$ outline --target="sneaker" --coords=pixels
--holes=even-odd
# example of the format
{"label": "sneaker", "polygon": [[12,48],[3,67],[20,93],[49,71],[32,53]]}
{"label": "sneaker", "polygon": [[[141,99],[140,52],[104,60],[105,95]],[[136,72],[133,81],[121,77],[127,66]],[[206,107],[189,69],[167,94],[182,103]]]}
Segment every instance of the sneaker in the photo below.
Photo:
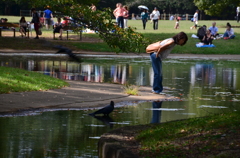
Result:
{"label": "sneaker", "polygon": [[189,28],[192,29],[192,27]]}
{"label": "sneaker", "polygon": [[158,92],[152,91],[153,94],[166,95],[166,93],[160,92]]}

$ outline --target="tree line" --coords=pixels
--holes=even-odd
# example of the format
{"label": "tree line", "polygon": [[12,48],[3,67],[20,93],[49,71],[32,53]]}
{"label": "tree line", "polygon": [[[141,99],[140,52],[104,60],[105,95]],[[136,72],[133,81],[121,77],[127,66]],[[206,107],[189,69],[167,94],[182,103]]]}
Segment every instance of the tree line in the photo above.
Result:
{"label": "tree line", "polygon": [[[121,3],[129,7],[129,13],[140,14],[140,10],[138,8],[139,5],[146,5],[151,12],[156,6],[161,13],[172,14],[194,14],[195,10],[198,9],[200,10],[200,19],[206,20],[215,19],[223,20],[224,19],[234,19],[236,12],[236,7],[240,4],[239,0],[210,0],[206,1],[198,0],[180,0],[182,1],[176,0],[90,0],[86,1],[78,0],[74,1],[81,5],[91,5],[92,3],[96,5],[98,9],[102,10],[105,8],[111,8],[112,10],[116,7],[116,3]],[[33,7],[38,7],[39,10],[43,10],[47,4],[51,6],[59,3],[55,1],[51,2],[44,0],[41,3],[40,0],[2,0],[0,3],[0,15],[11,15],[20,16],[20,10],[29,10]],[[62,1],[70,4],[75,0],[63,0]],[[57,11],[59,10],[54,10]]]}

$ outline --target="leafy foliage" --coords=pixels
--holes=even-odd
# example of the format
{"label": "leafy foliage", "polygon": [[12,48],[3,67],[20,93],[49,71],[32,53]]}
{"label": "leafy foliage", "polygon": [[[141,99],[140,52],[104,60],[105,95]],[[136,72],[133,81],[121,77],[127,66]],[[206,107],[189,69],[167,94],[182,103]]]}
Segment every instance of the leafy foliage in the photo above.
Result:
{"label": "leafy foliage", "polygon": [[109,46],[109,47],[114,49],[117,53],[120,52],[138,52],[139,54],[141,47],[146,45],[143,35],[139,33],[135,32],[135,28],[128,27],[127,29],[123,29],[117,26],[112,20],[112,13],[111,9],[108,8],[103,11],[96,10],[98,11],[93,12],[88,8],[90,7],[82,6],[78,5],[71,8],[65,8],[65,12],[69,15],[73,17],[74,17],[76,23],[82,25],[80,26],[86,27],[92,30],[95,30],[99,35]]}
{"label": "leafy foliage", "polygon": [[214,16],[214,15],[218,16],[221,15],[225,15],[227,14],[225,13],[229,11],[229,7],[235,9],[236,7],[236,6],[240,5],[240,4],[239,0],[194,0],[195,5],[201,10],[205,10],[203,11],[208,15]]}

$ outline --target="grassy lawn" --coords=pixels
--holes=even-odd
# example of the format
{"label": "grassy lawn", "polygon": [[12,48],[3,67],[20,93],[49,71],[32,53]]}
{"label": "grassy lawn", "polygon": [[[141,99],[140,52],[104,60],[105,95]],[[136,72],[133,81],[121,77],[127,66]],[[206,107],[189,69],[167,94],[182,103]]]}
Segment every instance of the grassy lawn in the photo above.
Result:
{"label": "grassy lawn", "polygon": [[[176,21],[162,20],[159,21],[159,30],[153,30],[152,25],[148,20],[146,30],[142,30],[142,24],[141,20],[129,20],[128,23],[129,26],[135,27],[138,29],[135,31],[142,33],[146,39],[150,40],[150,43],[165,39],[171,37],[181,31],[183,31],[188,34],[189,39],[186,45],[181,47],[179,46],[173,49],[172,53],[185,54],[239,54],[239,50],[240,34],[240,28],[233,28],[236,35],[236,38],[232,40],[224,40],[222,39],[218,40],[214,40],[213,43],[216,47],[214,48],[199,48],[195,47],[195,44],[200,41],[197,39],[191,38],[191,34],[197,34],[197,30],[191,30],[190,27],[194,24],[190,21],[180,21],[180,29],[177,30],[173,28]],[[50,46],[57,45],[63,45],[72,49],[80,51],[82,50],[86,51],[105,52],[114,52],[114,50],[110,49],[106,43],[100,40],[97,34],[93,34],[83,33],[83,41],[78,41],[79,35],[72,33],[70,33],[70,40],[52,40],[53,37],[52,30],[47,30],[43,27],[43,33],[42,37],[46,40],[39,40],[27,39],[19,40],[20,37],[17,35],[19,38],[0,38],[0,48],[11,49],[31,49],[29,50],[36,49],[50,50],[54,49]],[[225,32],[225,26],[227,22],[230,22],[232,26],[240,26],[240,24],[235,21],[216,21],[217,25],[219,28],[219,33],[222,34]],[[5,17],[9,19],[9,22],[17,22],[21,17],[9,16],[0,16],[1,17]],[[199,25],[207,25],[207,27],[210,27],[213,21],[199,21]],[[3,32],[3,36],[8,33],[7,37],[9,37],[13,34],[10,32]],[[141,48],[141,53],[145,53],[145,48]],[[31,32],[33,36],[31,38],[35,36],[35,32]],[[27,17],[27,20],[30,21],[31,17]],[[67,35],[64,33],[64,37]],[[15,43],[14,45],[11,43]]]}
{"label": "grassy lawn", "polygon": [[152,125],[152,127],[147,130],[143,131],[137,136],[137,140],[141,142],[141,147],[140,152],[142,157],[162,157],[166,158],[179,157],[179,158],[186,157],[214,157],[221,153],[222,155],[218,157],[238,157],[240,153],[240,128],[239,124],[240,120],[240,111],[226,114],[215,115],[202,118],[196,118],[179,121],[169,122],[161,124],[156,125]]}
{"label": "grassy lawn", "polygon": [[17,92],[36,91],[41,91],[45,90],[61,88],[69,85],[69,84],[62,80],[54,78],[49,76],[34,72],[32,72],[16,68],[6,67],[1,66],[0,69],[0,94],[6,93]]}

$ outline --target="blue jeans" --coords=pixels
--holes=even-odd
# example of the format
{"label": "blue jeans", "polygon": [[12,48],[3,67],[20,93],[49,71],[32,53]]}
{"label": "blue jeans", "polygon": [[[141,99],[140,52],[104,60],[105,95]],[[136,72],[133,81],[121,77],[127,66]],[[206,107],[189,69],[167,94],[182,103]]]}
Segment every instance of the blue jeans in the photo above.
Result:
{"label": "blue jeans", "polygon": [[147,19],[142,19],[143,27],[144,31],[145,30]]}
{"label": "blue jeans", "polygon": [[[228,33],[226,31],[223,36],[224,37],[229,37]],[[233,35],[229,38],[231,39],[235,38],[235,35]]]}
{"label": "blue jeans", "polygon": [[[161,121],[161,115],[162,111],[161,110],[152,110],[152,119],[150,123],[160,123]],[[158,102],[154,101],[152,103],[152,107],[153,109],[156,108],[154,109],[162,108],[162,101]]]}
{"label": "blue jeans", "polygon": [[153,91],[157,93],[158,93],[162,92],[163,88],[162,83],[162,62],[160,57],[156,57],[156,54],[155,53],[151,53],[150,55],[151,63],[152,61],[152,66],[154,74],[153,87]]}
{"label": "blue jeans", "polygon": [[124,20],[123,16],[119,16],[117,19],[118,26],[122,28],[124,28]]}

